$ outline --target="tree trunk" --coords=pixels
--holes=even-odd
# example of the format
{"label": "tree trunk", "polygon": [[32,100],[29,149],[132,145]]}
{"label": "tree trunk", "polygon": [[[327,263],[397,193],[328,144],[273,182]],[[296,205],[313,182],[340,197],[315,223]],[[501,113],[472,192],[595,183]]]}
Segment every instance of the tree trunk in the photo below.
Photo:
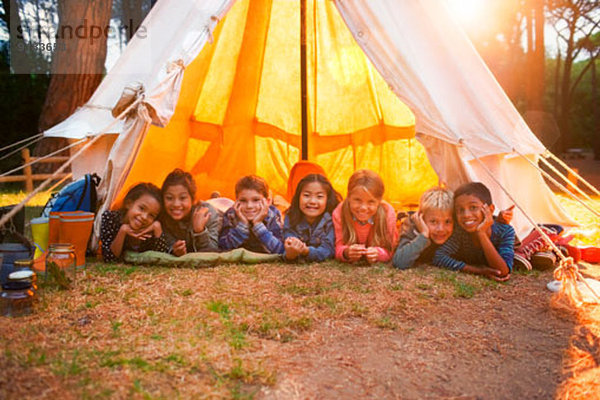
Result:
{"label": "tree trunk", "polygon": [[131,40],[135,33],[142,23],[145,16],[142,9],[142,4],[144,0],[128,0],[126,1],[122,1],[121,5],[122,7],[122,21],[121,19],[122,26],[126,29],[126,33],[127,43]]}
{"label": "tree trunk", "polygon": [[598,98],[597,81],[597,76],[596,63],[594,59],[591,69],[592,101],[593,116],[592,120],[593,120],[592,145],[594,153],[594,160],[600,160],[600,103]]}
{"label": "tree trunk", "polygon": [[535,48],[533,64],[535,75],[535,85],[533,85],[533,92],[531,102],[531,108],[542,111],[544,110],[545,76],[545,46],[544,29],[545,23],[544,4],[544,0],[536,0],[534,5],[535,19]]}
{"label": "tree trunk", "polygon": [[[52,76],[38,125],[40,131],[50,128],[65,119],[89,99],[99,84],[103,77],[107,48],[107,37],[103,34],[97,34],[98,30],[103,31],[109,22],[110,18],[112,0],[61,0],[58,5],[59,15],[59,27],[57,33],[57,45],[53,55],[52,66]],[[34,151],[34,155],[43,155],[56,150],[66,145],[66,139],[45,139],[38,144]],[[48,164],[43,164],[50,170],[56,167]]]}
{"label": "tree trunk", "polygon": [[543,103],[544,91],[545,58],[544,35],[543,31],[545,22],[544,11],[544,0],[530,0],[527,5],[527,42],[528,46],[527,51],[527,71],[526,94],[526,102],[527,110],[532,111],[543,111],[544,107]]}
{"label": "tree trunk", "polygon": [[571,73],[574,60],[574,53],[575,45],[574,38],[577,27],[576,24],[576,18],[569,22],[569,34],[563,67],[558,114],[557,120],[560,131],[560,137],[558,141],[557,151],[562,153],[568,148],[570,147],[571,137],[569,118],[572,104],[571,79]]}

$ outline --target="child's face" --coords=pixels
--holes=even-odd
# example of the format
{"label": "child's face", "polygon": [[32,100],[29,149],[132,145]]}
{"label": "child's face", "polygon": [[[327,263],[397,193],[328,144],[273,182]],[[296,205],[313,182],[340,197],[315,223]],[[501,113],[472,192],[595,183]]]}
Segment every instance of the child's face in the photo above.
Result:
{"label": "child's face", "polygon": [[168,187],[163,196],[163,200],[166,213],[171,218],[176,221],[179,221],[188,216],[191,211],[193,201],[187,188],[182,185],[174,185]]}
{"label": "child's face", "polygon": [[327,194],[325,189],[321,183],[317,182],[311,182],[303,186],[300,193],[299,200],[299,207],[308,223],[312,223],[325,212],[327,200]]}
{"label": "child's face", "polygon": [[138,231],[148,227],[155,221],[160,211],[160,202],[152,196],[147,194],[144,194],[130,204],[125,215],[124,222],[128,224],[133,231]]}
{"label": "child's face", "polygon": [[350,193],[348,197],[349,205],[351,213],[359,222],[366,222],[375,215],[381,200],[375,197],[362,187],[355,187]]}
{"label": "child's face", "polygon": [[[459,226],[463,228],[467,232],[476,232],[479,225],[483,222],[484,218],[483,208],[484,204],[478,197],[470,194],[465,194],[457,197],[454,202],[457,222]],[[493,207],[491,204],[490,207],[493,212]]]}
{"label": "child's face", "polygon": [[453,225],[452,212],[443,210],[436,209],[434,210],[427,210],[423,215],[423,219],[429,230],[429,238],[436,244],[440,245],[446,242],[453,232]]}
{"label": "child's face", "polygon": [[239,192],[236,200],[240,205],[240,210],[244,217],[249,220],[253,220],[260,211],[265,197],[259,192],[255,190],[251,189],[244,189]]}

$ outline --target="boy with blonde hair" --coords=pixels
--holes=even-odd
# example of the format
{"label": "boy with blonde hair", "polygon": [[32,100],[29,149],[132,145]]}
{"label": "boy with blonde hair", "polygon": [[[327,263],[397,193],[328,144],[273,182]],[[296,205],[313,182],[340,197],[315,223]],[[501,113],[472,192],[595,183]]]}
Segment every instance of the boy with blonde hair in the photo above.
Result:
{"label": "boy with blonde hair", "polygon": [[438,247],[449,239],[453,231],[453,194],[450,190],[440,187],[435,187],[426,191],[420,198],[418,212],[412,214],[403,221],[399,243],[393,258],[392,262],[395,267],[401,269],[406,269],[418,263],[430,263]]}

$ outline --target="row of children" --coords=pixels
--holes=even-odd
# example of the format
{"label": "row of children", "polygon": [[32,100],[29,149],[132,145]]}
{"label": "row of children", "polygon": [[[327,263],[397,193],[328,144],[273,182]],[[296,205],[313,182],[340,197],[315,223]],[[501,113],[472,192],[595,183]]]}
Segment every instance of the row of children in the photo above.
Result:
{"label": "row of children", "polygon": [[[344,201],[324,175],[309,174],[299,182],[282,226],[280,211],[270,203],[268,185],[261,177],[247,176],[240,179],[235,186],[236,201],[222,215],[208,202],[194,203],[196,188],[192,175],[177,168],[166,177],[161,189],[150,183],[141,183],[130,189],[119,211],[106,211],[102,216],[100,238],[104,261],[118,261],[126,249],[136,251],[157,250],[179,256],[191,252],[225,251],[242,247],[255,252],[282,254],[286,260],[319,261],[334,257],[345,262],[392,262],[395,267],[403,269],[421,262],[455,270],[479,274],[498,280],[507,280],[513,266],[515,231],[509,224],[512,217],[511,209],[502,211],[495,222],[492,215],[494,208],[489,190],[481,182],[462,185],[454,194],[445,188],[433,188],[424,193],[420,201],[420,209],[404,221],[399,240],[396,225],[396,214],[392,206],[383,200],[384,184],[379,175],[369,170],[358,170],[349,179],[347,197]],[[454,230],[454,220],[459,227]]]}

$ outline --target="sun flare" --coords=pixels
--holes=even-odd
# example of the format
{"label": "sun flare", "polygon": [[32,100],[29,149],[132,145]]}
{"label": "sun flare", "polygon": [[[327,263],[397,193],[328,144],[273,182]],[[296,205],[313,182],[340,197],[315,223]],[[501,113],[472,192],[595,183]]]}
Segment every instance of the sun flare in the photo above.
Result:
{"label": "sun flare", "polygon": [[467,24],[471,24],[477,21],[482,15],[485,3],[485,0],[448,0],[448,5],[451,12],[459,22]]}

